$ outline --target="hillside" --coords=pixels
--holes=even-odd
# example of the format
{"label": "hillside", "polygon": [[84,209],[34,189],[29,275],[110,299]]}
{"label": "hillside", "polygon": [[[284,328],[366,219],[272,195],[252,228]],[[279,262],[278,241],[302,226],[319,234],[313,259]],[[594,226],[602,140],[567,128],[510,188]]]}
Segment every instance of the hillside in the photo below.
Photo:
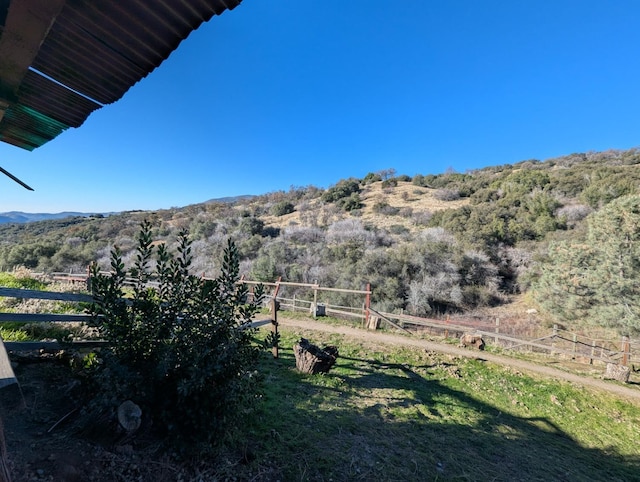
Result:
{"label": "hillside", "polygon": [[69,217],[87,217],[95,214],[93,213],[70,212],[50,213],[30,213],[15,211],[9,212],[0,212],[0,224],[7,223],[26,223],[30,222],[54,219],[61,219]]}
{"label": "hillside", "polygon": [[[362,179],[343,179],[327,189],[308,186],[225,202],[207,202],[179,208],[144,212],[126,212],[100,219],[78,217],[21,224],[0,224],[0,269],[8,270],[20,265],[38,271],[84,271],[92,260],[108,269],[111,246],[118,245],[127,264],[133,259],[139,223],[146,218],[152,222],[157,240],[172,244],[178,231],[186,228],[192,236],[192,270],[214,275],[219,268],[222,249],[228,237],[236,243],[242,259],[241,272],[250,278],[271,282],[281,276],[284,281],[317,282],[327,286],[359,288],[370,282],[374,291],[374,306],[386,312],[401,309],[417,315],[440,316],[500,309],[515,296],[541,311],[541,319],[568,325],[590,323],[630,332],[638,331],[635,313],[639,302],[626,295],[639,269],[633,257],[640,258],[638,234],[623,221],[637,216],[634,203],[640,193],[640,150],[573,154],[540,162],[535,160],[465,172],[392,177],[389,170],[369,174]],[[610,259],[628,259],[629,269],[615,271]],[[614,296],[625,300],[625,313],[604,307],[618,304]],[[622,271],[621,281],[604,287],[604,279]],[[629,241],[622,252],[619,236]],[[336,294],[334,302],[349,301]],[[608,224],[606,233],[596,226]]]}

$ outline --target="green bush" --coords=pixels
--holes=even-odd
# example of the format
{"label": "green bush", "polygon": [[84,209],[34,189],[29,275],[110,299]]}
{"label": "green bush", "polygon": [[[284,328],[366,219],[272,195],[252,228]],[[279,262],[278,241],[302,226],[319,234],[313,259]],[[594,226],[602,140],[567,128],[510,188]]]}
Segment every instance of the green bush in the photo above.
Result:
{"label": "green bush", "polygon": [[348,197],[340,199],[336,204],[346,211],[349,212],[355,211],[362,208],[363,204],[360,197],[358,193],[353,193]]}
{"label": "green bush", "polygon": [[46,286],[46,284],[36,279],[29,277],[16,276],[10,273],[0,273],[0,286],[8,288],[21,289],[44,290]]}
{"label": "green bush", "polygon": [[[126,271],[118,247],[111,252],[111,274],[103,275],[93,265],[91,279],[92,291],[96,301],[91,310],[95,324],[111,347],[102,354],[103,360],[95,374],[96,392],[93,406],[101,410],[113,410],[125,400],[132,400],[143,408],[143,413],[150,416],[154,427],[165,433],[176,446],[182,448],[207,447],[244,416],[257,397],[258,381],[255,370],[260,350],[252,341],[256,329],[242,327],[258,310],[263,294],[260,286],[249,303],[247,285],[237,283],[239,276],[238,250],[230,240],[227,245],[220,275],[216,279],[206,280],[188,273],[191,262],[191,245],[186,230],[179,232],[177,255],[170,254],[163,244],[158,245],[154,272],[150,272],[154,250],[150,223],[144,221],[139,235],[136,260],[132,269]],[[126,278],[133,278],[132,297],[124,299]],[[148,287],[148,282],[153,277],[157,288]]]}
{"label": "green bush", "polygon": [[370,172],[362,179],[362,184],[365,185],[380,181],[382,180],[381,174],[377,173]]}
{"label": "green bush", "polygon": [[328,189],[322,195],[321,199],[325,202],[329,202],[334,203],[344,198],[347,198],[360,192],[360,185],[357,179],[352,178],[339,181],[336,185]]}
{"label": "green bush", "polygon": [[295,207],[292,202],[285,201],[281,201],[272,206],[271,210],[271,214],[275,216],[281,216],[295,212]]}

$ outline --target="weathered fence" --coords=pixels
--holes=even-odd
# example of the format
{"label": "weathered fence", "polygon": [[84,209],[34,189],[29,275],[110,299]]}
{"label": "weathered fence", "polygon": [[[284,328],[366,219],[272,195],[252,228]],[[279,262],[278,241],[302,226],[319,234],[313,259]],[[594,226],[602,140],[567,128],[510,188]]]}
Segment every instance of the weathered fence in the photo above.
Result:
{"label": "weathered fence", "polygon": [[[624,337],[620,340],[590,339],[583,335],[563,330],[555,326],[551,332],[542,336],[530,337],[505,333],[507,325],[496,319],[494,323],[476,320],[423,318],[402,313],[390,313],[374,311],[371,306],[371,289],[368,284],[364,290],[345,289],[321,286],[316,283],[300,283],[277,281],[272,283],[241,279],[240,282],[253,286],[260,284],[272,288],[271,299],[277,301],[281,309],[310,313],[315,316],[331,315],[360,320],[365,327],[374,328],[382,321],[397,329],[411,334],[416,330],[426,331],[446,337],[459,336],[463,333],[470,332],[482,335],[486,343],[492,344],[506,350],[514,350],[535,352],[591,364],[598,362],[619,364],[625,366],[640,365],[640,341]],[[25,315],[0,313],[0,321],[80,321],[88,315]],[[25,290],[16,290],[23,292],[22,297],[28,297],[74,301],[86,301],[90,299],[90,295],[78,295],[30,291],[29,296],[24,295]],[[329,304],[321,294],[331,292],[352,294],[362,302],[355,306]],[[75,283],[86,283],[89,275],[82,273],[53,273],[53,279]],[[0,287],[0,296],[15,296],[16,291]],[[292,289],[293,294],[286,294],[288,288]]]}
{"label": "weathered fence", "polygon": [[[55,323],[66,322],[85,323],[91,319],[90,315],[84,314],[33,313],[0,312],[0,323],[5,322]],[[73,302],[92,302],[93,298],[89,294],[75,293],[68,293],[22,289],[6,288],[0,287],[0,297],[6,297],[26,299],[36,299]],[[57,341],[49,341],[45,342],[5,342],[4,344],[8,350],[30,350],[43,348],[52,349],[62,349],[62,344]],[[93,341],[78,342],[72,342],[73,345],[86,347],[97,346],[105,342]]]}
{"label": "weathered fence", "polygon": [[[261,284],[273,288],[271,295],[272,299],[277,299],[282,308],[288,308],[288,311],[304,311],[310,313],[315,317],[329,314],[360,319],[365,324],[370,315],[371,291],[369,284],[365,290],[348,289],[327,287],[321,286],[315,283],[301,283],[276,281],[272,283],[241,279],[240,282],[250,285],[256,285]],[[321,294],[330,292],[337,293],[345,293],[354,295],[362,298],[362,305],[357,307],[331,304],[322,299]],[[282,290],[288,287],[297,288],[301,288],[308,291],[313,298],[309,300],[299,297],[295,293],[290,297],[282,296]]]}
{"label": "weathered fence", "polygon": [[591,364],[597,361],[604,363],[614,363],[626,366],[640,363],[640,342],[632,341],[629,337],[623,336],[620,341],[591,339],[583,335],[560,329],[556,324],[550,334],[535,338],[528,338],[501,333],[502,326],[497,318],[495,324],[484,322],[477,322],[458,320],[452,321],[448,319],[443,320],[423,318],[403,314],[383,313],[376,313],[385,321],[396,327],[405,329],[407,325],[411,325],[447,336],[459,336],[464,333],[469,332],[482,335],[486,343],[490,343],[508,350],[526,350],[531,352],[546,353],[551,355]]}
{"label": "weathered fence", "polygon": [[[0,324],[5,322],[42,323],[87,323],[92,317],[88,314],[29,313],[0,312]],[[46,300],[90,303],[94,301],[91,295],[80,293],[69,293],[9,288],[0,287],[0,297],[5,297],[25,299],[42,299]],[[20,351],[44,349],[51,350],[57,350],[70,346],[76,348],[90,348],[104,346],[108,343],[103,340],[62,342],[58,341],[39,341],[3,342],[6,349],[12,351]],[[271,319],[259,320],[244,324],[239,328],[258,327],[269,324],[273,333],[278,334],[277,311],[277,304],[274,299],[271,309]],[[278,358],[278,347],[277,342],[273,348],[273,356]]]}

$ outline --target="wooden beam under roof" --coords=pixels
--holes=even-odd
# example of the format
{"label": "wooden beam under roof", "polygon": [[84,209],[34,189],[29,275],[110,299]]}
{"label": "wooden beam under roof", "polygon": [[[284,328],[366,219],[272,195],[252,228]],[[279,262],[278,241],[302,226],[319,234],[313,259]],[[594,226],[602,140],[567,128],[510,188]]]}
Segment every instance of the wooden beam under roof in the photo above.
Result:
{"label": "wooden beam under roof", "polygon": [[12,0],[9,5],[6,21],[0,39],[0,71],[3,75],[0,79],[0,122],[9,106],[16,101],[18,89],[56,18],[65,4],[65,0]]}

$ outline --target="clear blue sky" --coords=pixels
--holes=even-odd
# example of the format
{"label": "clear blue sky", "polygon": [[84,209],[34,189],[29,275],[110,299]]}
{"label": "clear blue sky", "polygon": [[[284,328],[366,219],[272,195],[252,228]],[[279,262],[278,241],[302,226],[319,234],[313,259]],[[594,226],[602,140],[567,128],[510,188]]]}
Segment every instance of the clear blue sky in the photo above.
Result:
{"label": "clear blue sky", "polygon": [[30,193],[8,179],[0,176],[0,211],[55,212],[67,210],[91,212],[169,208],[225,196],[257,194],[311,184],[325,188],[343,178],[394,167],[399,174],[440,173],[450,168],[460,172],[480,167],[610,148],[626,149],[640,145],[640,1],[634,0],[482,0],[246,0],[237,8],[211,20],[183,42],[170,58],[117,102],[92,114],[81,128],[68,131],[31,153],[0,142],[0,165],[37,189]]}

